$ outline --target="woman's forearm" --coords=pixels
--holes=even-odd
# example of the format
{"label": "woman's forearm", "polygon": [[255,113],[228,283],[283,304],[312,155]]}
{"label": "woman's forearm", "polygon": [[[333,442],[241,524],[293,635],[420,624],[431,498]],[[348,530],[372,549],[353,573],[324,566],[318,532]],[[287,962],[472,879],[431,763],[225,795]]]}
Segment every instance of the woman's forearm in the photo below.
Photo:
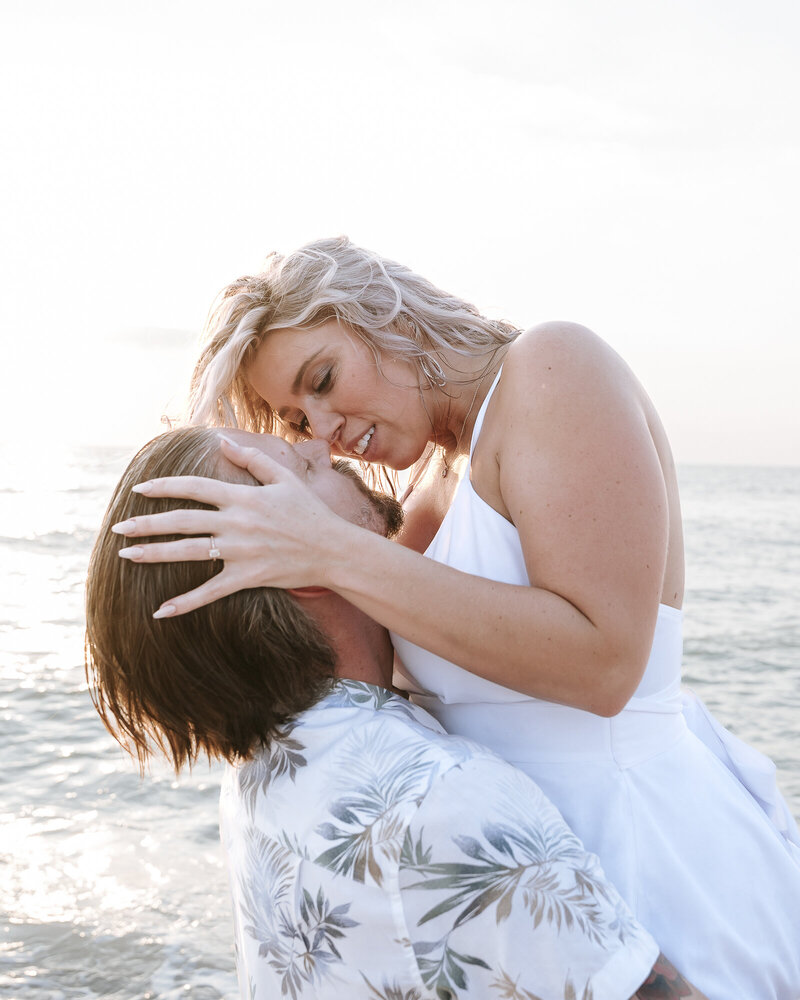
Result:
{"label": "woman's forearm", "polygon": [[619,614],[614,626],[593,623],[582,611],[560,596],[540,588],[499,583],[458,571],[350,525],[329,545],[323,582],[380,623],[412,642],[484,678],[529,695],[610,716],[620,711],[637,686],[647,662],[656,612],[650,621],[624,621]]}

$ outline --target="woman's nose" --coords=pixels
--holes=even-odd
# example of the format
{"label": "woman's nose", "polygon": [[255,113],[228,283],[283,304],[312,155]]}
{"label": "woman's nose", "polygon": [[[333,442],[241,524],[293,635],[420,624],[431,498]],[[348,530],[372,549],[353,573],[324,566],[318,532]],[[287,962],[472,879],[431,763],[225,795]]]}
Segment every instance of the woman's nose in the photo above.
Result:
{"label": "woman's nose", "polygon": [[330,446],[327,441],[319,438],[315,438],[300,442],[295,445],[295,450],[301,453],[303,457],[313,462],[330,463]]}
{"label": "woman's nose", "polygon": [[306,412],[306,417],[309,423],[313,438],[323,440],[332,446],[336,444],[341,434],[345,419],[340,415],[323,409],[319,409],[312,412]]}

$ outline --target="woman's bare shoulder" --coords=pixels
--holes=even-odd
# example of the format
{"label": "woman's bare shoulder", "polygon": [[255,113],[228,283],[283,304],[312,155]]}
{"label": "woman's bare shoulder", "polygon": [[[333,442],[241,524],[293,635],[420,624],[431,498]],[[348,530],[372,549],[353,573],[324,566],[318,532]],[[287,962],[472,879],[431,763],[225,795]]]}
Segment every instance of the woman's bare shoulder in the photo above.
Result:
{"label": "woman's bare shoulder", "polygon": [[601,364],[616,366],[622,364],[621,358],[600,336],[587,327],[574,322],[556,320],[541,323],[526,330],[511,344],[504,367],[514,371],[556,364],[573,368]]}
{"label": "woman's bare shoulder", "polygon": [[585,326],[567,321],[548,321],[525,330],[511,345],[504,363],[500,398],[517,407],[525,400],[539,411],[552,405],[560,407],[571,402],[584,402],[610,392],[622,398],[638,393],[638,385],[631,371],[619,355],[601,337]]}

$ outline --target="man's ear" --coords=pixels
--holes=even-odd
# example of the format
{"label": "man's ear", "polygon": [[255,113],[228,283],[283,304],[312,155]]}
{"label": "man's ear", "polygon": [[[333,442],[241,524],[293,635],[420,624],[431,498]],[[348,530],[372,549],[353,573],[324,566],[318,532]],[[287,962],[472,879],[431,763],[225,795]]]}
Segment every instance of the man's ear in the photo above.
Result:
{"label": "man's ear", "polygon": [[300,600],[317,598],[327,596],[333,593],[329,588],[314,586],[295,588],[288,589],[287,593]]}

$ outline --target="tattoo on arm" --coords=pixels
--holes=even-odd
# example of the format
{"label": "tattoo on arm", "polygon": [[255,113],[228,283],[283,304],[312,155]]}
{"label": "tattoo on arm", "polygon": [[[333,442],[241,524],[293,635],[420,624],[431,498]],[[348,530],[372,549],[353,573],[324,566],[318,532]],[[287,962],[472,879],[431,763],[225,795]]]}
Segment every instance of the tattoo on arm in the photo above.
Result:
{"label": "tattoo on arm", "polygon": [[677,1000],[677,998],[690,998],[690,1000],[705,1000],[704,996],[693,988],[691,984],[681,975],[662,953],[658,957],[648,978],[640,987],[632,1000]]}

